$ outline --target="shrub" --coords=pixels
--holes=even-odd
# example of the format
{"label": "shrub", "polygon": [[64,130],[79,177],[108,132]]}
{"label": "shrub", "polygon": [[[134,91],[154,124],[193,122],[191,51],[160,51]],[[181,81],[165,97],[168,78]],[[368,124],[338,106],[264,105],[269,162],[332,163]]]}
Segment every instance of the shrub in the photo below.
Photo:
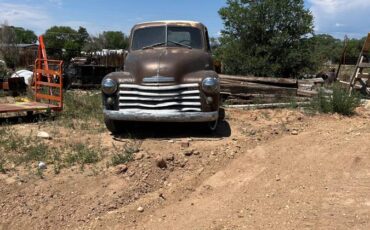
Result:
{"label": "shrub", "polygon": [[333,90],[333,94],[331,98],[331,103],[333,108],[333,112],[348,116],[353,115],[355,110],[361,103],[361,99],[360,95],[356,92],[355,92],[350,95],[347,90],[339,85],[334,85]]}
{"label": "shrub", "polygon": [[348,90],[344,87],[336,83],[332,88],[332,95],[329,95],[323,91],[325,90],[320,89],[317,96],[312,100],[311,105],[311,109],[318,112],[323,113],[336,113],[348,116],[355,114],[355,110],[361,103],[361,96],[357,93],[349,94]]}

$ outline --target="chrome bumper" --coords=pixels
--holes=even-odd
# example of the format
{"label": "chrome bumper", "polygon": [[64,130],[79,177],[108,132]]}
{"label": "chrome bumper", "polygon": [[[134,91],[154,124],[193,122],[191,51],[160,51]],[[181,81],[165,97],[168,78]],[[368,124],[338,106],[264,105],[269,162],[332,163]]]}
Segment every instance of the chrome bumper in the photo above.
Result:
{"label": "chrome bumper", "polygon": [[105,118],[112,120],[129,121],[141,121],[146,122],[144,121],[153,122],[204,122],[213,121],[217,120],[219,115],[218,111],[210,112],[182,112],[170,110],[146,110],[130,109],[125,110],[115,111],[108,110],[104,110],[104,114]]}

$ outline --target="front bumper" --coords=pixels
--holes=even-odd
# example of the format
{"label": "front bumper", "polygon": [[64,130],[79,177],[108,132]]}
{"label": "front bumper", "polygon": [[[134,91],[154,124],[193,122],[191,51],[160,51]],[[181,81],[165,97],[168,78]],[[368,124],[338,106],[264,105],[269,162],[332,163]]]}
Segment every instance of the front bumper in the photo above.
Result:
{"label": "front bumper", "polygon": [[104,110],[104,115],[106,119],[114,120],[127,121],[153,122],[205,122],[216,121],[219,115],[218,111],[210,112],[182,112],[170,110],[147,110],[129,109],[117,111],[108,110]]}

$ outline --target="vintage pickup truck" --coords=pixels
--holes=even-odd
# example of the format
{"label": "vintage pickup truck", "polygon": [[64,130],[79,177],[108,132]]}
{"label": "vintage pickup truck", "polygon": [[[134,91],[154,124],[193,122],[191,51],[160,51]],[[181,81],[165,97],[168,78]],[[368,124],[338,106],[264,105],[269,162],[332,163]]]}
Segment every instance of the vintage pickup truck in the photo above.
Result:
{"label": "vintage pickup truck", "polygon": [[121,122],[126,121],[155,122],[197,122],[206,124],[207,129],[214,131],[218,125],[220,97],[220,88],[218,76],[214,69],[207,29],[202,23],[189,21],[158,21],[138,24],[133,27],[130,37],[130,44],[125,61],[124,71],[110,73],[102,80],[102,90],[105,124],[112,133],[120,133]]}

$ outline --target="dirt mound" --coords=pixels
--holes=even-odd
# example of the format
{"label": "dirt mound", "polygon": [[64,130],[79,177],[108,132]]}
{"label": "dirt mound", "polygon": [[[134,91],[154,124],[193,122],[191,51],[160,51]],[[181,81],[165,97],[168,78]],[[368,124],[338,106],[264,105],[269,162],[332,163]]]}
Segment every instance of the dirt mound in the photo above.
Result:
{"label": "dirt mound", "polygon": [[[131,131],[129,136],[113,137],[106,131],[98,132],[79,130],[72,131],[66,127],[53,127],[48,124],[20,124],[12,126],[14,131],[26,136],[41,130],[52,133],[52,140],[42,140],[47,144],[57,147],[64,143],[81,141],[92,148],[99,146],[102,150],[102,160],[96,163],[62,168],[59,174],[55,174],[53,165],[49,164],[41,179],[35,175],[35,166],[16,166],[5,174],[0,174],[1,183],[0,192],[0,229],[56,229],[198,229],[300,229],[305,228],[370,229],[370,203],[368,189],[370,185],[370,159],[368,141],[370,137],[369,113],[361,109],[356,117],[348,118],[337,116],[308,116],[297,110],[254,110],[248,111],[228,110],[227,121],[214,136],[200,135],[192,128],[180,133],[178,127],[150,127],[147,136],[135,129]],[[137,148],[132,154],[132,161],[113,166],[110,157],[126,151],[128,145]],[[162,133],[156,138],[155,132]],[[72,147],[65,151],[73,151]]]}

